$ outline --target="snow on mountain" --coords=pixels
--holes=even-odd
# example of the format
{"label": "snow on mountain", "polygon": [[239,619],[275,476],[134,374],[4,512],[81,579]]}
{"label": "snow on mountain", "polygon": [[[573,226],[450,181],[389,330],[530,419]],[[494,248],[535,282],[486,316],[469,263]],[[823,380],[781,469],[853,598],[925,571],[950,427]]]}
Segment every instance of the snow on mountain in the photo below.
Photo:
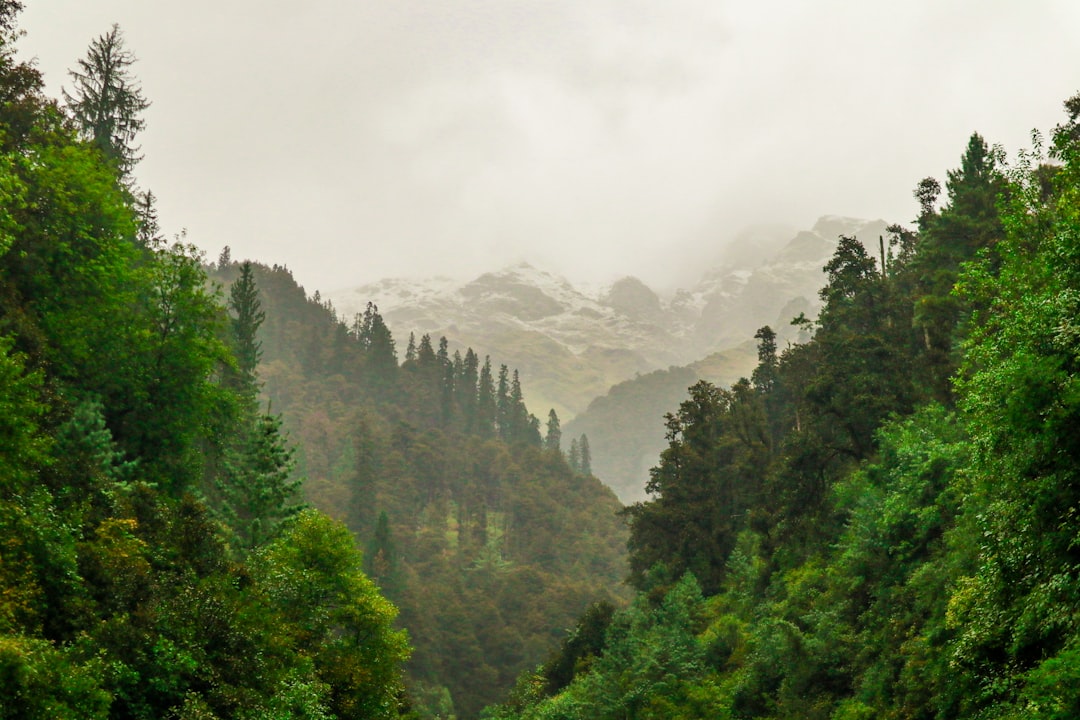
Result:
{"label": "snow on mountain", "polygon": [[539,416],[552,406],[565,420],[584,410],[590,401],[617,383],[642,373],[688,363],[747,341],[761,325],[771,324],[784,339],[790,319],[800,312],[816,313],[824,266],[834,250],[839,235],[855,235],[872,249],[877,248],[877,236],[885,234],[885,222],[825,215],[811,229],[792,234],[790,229],[764,225],[741,233],[717,266],[707,271],[696,285],[664,299],[639,279],[627,276],[604,288],[583,289],[550,272],[522,263],[480,275],[466,284],[446,278],[384,280],[328,295],[343,318],[363,311],[368,301],[374,302],[402,348],[410,333],[447,337],[453,350],[468,347],[521,371],[528,405]]}

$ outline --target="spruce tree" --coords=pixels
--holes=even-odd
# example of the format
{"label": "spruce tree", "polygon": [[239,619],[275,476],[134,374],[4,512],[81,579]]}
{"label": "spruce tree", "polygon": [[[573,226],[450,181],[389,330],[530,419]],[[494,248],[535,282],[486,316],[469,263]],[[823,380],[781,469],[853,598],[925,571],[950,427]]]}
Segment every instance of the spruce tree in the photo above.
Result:
{"label": "spruce tree", "polygon": [[545,448],[549,450],[560,451],[561,447],[561,430],[559,418],[554,408],[550,408],[548,417],[547,428],[544,444]]}
{"label": "spruce tree", "polygon": [[588,476],[592,475],[591,460],[591,452],[587,435],[583,433],[580,438],[578,445],[579,455],[579,460],[578,469],[580,474]]}
{"label": "spruce tree", "polygon": [[498,436],[503,440],[509,443],[512,439],[512,425],[513,411],[510,396],[509,371],[507,365],[501,364],[499,371],[495,398],[496,414],[496,424]]}
{"label": "spruce tree", "polygon": [[579,442],[577,438],[572,438],[570,447],[567,454],[567,462],[571,470],[575,473],[579,473],[581,468],[581,458]]}
{"label": "spruce tree", "polygon": [[256,379],[257,367],[262,355],[261,344],[257,337],[259,329],[265,319],[258,296],[258,292],[251,263],[246,261],[240,266],[240,275],[231,286],[228,307],[232,311],[231,324],[235,356],[240,377],[241,390],[252,401],[257,391]]}
{"label": "spruce tree", "polygon": [[477,433],[482,437],[490,437],[494,434],[497,409],[496,397],[491,365],[490,356],[485,356],[485,360],[479,374],[477,390],[476,421],[475,428]]}
{"label": "spruce tree", "polygon": [[136,60],[134,54],[125,48],[123,36],[118,25],[114,24],[109,32],[92,41],[86,57],[78,61],[78,69],[69,71],[73,84],[73,91],[62,90],[63,97],[71,114],[82,133],[100,148],[105,157],[115,165],[122,180],[128,181],[131,170],[141,157],[134,142],[137,135],[146,125],[141,115],[151,104],[144,98],[139,84],[129,70]]}
{"label": "spruce tree", "polygon": [[479,380],[479,360],[477,354],[469,347],[464,357],[461,369],[455,383],[455,391],[457,398],[457,403],[463,417],[463,428],[465,432],[471,432],[475,429],[477,422],[477,387]]}

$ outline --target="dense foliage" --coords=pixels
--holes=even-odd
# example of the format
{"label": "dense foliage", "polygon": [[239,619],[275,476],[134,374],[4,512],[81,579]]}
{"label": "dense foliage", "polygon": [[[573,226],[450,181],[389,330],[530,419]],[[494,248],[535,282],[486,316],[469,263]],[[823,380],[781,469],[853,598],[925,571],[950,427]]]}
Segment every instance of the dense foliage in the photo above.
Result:
{"label": "dense foliage", "polygon": [[[409,337],[400,363],[397,343],[373,304],[346,324],[320,296],[309,297],[285,268],[250,265],[266,320],[260,325],[262,394],[282,416],[297,449],[296,459],[308,501],[346,523],[366,550],[366,570],[401,610],[400,624],[408,629],[415,648],[408,672],[412,708],[419,715],[473,717],[508,691],[519,673],[543,660],[578,615],[596,597],[624,595],[626,533],[616,496],[591,475],[588,437],[562,438],[557,415],[549,413],[542,438],[540,421],[524,407],[519,373],[472,352],[449,354],[447,340]],[[246,268],[226,253],[218,260],[212,277],[236,289]]]}
{"label": "dense foliage", "polygon": [[939,209],[940,184],[928,177],[915,190],[921,209],[916,232],[897,227],[875,248],[842,237],[826,271],[822,314],[814,321],[798,318],[813,338],[779,351],[770,328],[759,330],[759,364],[752,377],[726,389],[699,382],[667,421],[669,443],[650,479],[651,500],[628,507],[634,604],[599,623],[588,614],[551,661],[521,678],[507,702],[486,711],[489,718],[1029,718],[1062,719],[1080,716],[1080,590],[1079,519],[1080,337],[1080,96],[1065,103],[1070,119],[1056,130],[1048,159],[1040,143],[1010,164],[976,134],[946,183],[947,199]]}
{"label": "dense foliage", "polygon": [[[397,612],[362,571],[362,559],[347,528],[312,510],[299,511],[288,451],[275,417],[259,413],[248,337],[209,284],[197,251],[179,241],[169,245],[156,236],[148,194],[137,201],[128,172],[135,159],[130,146],[142,102],[98,103],[92,116],[66,113],[43,95],[38,72],[14,59],[16,1],[0,1],[0,718],[397,718],[403,706],[402,665],[409,653],[405,634],[391,627]],[[125,61],[116,29],[93,46],[79,88],[102,87],[98,64],[112,48]]]}

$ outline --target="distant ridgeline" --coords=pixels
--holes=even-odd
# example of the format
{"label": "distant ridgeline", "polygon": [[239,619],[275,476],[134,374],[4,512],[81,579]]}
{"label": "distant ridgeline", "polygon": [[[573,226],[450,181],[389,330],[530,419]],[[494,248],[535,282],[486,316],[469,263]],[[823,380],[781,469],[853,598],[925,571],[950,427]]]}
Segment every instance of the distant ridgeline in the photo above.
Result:
{"label": "distant ridgeline", "polygon": [[826,720],[885,718],[1015,718],[1057,720],[1080,717],[1080,328],[1080,94],[1066,103],[1067,121],[1055,129],[1047,158],[1040,137],[1012,163],[975,134],[944,188],[931,177],[917,184],[918,228],[892,227],[876,252],[845,235],[826,264],[818,319],[797,318],[806,339],[781,350],[770,327],[757,330],[757,365],[749,377],[725,388],[699,381],[666,420],[667,444],[649,478],[649,500],[629,506],[631,581],[639,595],[625,611],[600,603],[589,608],[549,662],[522,676],[507,701],[483,712],[486,719],[815,718]]}
{"label": "distant ridgeline", "polygon": [[[562,441],[558,415],[551,410],[544,425],[525,408],[520,374],[468,350],[449,353],[447,339],[410,338],[399,364],[396,342],[373,303],[346,324],[317,292],[310,299],[285,268],[251,265],[265,319],[260,328],[262,393],[297,445],[297,475],[305,477],[304,492],[308,501],[346,523],[365,549],[365,570],[401,610],[400,625],[408,629],[415,652],[407,670],[412,707],[424,717],[476,717],[482,707],[504,697],[517,675],[544,660],[589,601],[624,594],[626,530],[615,495],[591,475],[587,436]],[[243,268],[225,253],[211,274],[221,285],[234,286]]]}
{"label": "distant ridgeline", "polygon": [[839,235],[857,237],[877,256],[880,237],[886,235],[886,223],[825,215],[811,229],[798,232],[785,226],[750,227],[732,239],[720,259],[691,288],[663,298],[636,278],[626,277],[599,291],[581,290],[559,276],[522,263],[460,283],[446,278],[388,279],[333,294],[334,305],[351,315],[363,312],[367,301],[377,302],[387,324],[403,337],[411,331],[449,336],[451,350],[472,347],[515,364],[529,380],[524,399],[533,407],[554,408],[574,435],[587,434],[592,444],[595,474],[614,489],[624,503],[644,499],[648,472],[665,445],[663,416],[697,379],[728,385],[751,372],[756,362],[753,333],[764,324],[776,328],[779,344],[798,340],[803,331],[788,324],[801,313],[814,317],[820,306],[818,292],[826,280],[822,268],[834,251]]}

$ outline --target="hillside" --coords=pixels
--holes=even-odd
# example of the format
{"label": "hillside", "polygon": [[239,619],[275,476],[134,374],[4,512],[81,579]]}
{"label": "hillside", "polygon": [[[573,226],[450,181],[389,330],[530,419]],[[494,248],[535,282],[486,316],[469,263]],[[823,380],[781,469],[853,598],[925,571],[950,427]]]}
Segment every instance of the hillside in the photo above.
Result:
{"label": "hillside", "polygon": [[[575,473],[557,449],[543,447],[506,368],[482,368],[441,344],[422,337],[414,358],[397,361],[397,342],[371,309],[360,324],[347,329],[327,303],[308,295],[285,268],[251,265],[266,318],[261,326],[263,398],[280,415],[297,452],[297,476],[303,477],[307,501],[344,522],[365,550],[366,570],[401,611],[400,622],[409,632],[415,650],[407,669],[411,703],[424,717],[452,712],[469,719],[508,690],[517,674],[543,660],[567,627],[592,599],[624,597],[625,533],[616,496],[593,476]],[[221,261],[212,276],[225,287],[234,285],[243,265]]]}

